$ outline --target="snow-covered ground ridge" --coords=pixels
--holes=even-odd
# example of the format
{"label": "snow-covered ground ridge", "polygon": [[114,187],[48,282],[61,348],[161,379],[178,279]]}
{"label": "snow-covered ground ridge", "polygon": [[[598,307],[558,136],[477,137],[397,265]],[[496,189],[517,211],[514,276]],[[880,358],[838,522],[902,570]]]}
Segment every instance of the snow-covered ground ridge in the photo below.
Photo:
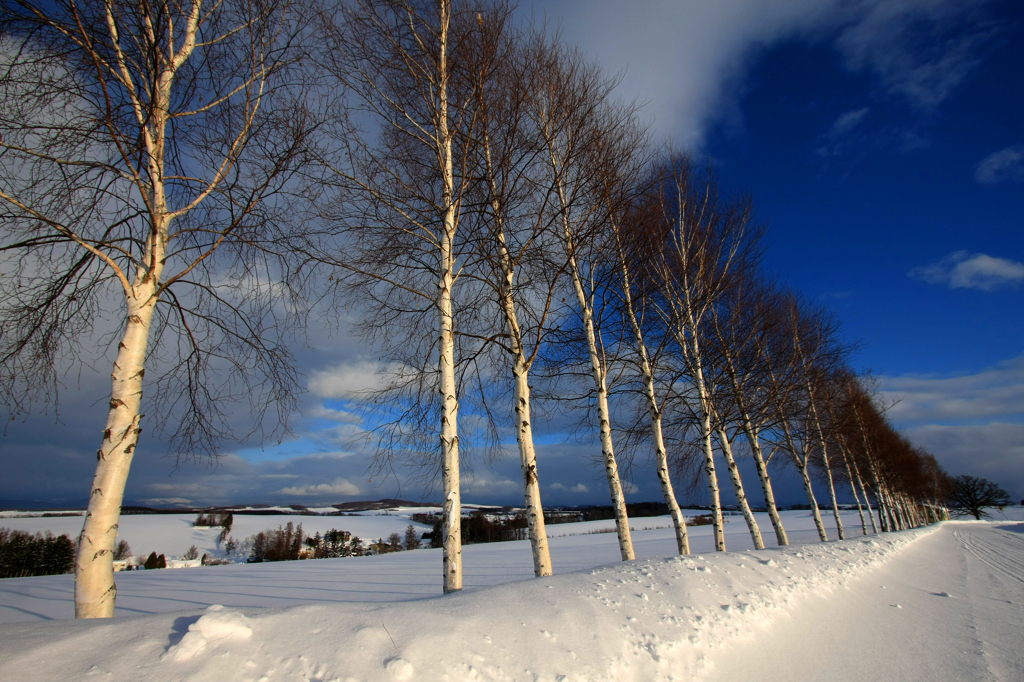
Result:
{"label": "snow-covered ground ridge", "polygon": [[[810,598],[839,591],[939,528],[933,528],[778,549],[657,558],[614,564],[540,580],[528,580],[448,596],[401,603],[323,603],[279,609],[227,608],[218,605],[186,613],[162,614],[102,622],[62,622],[0,625],[0,680],[135,679],[186,680],[296,680],[351,682],[374,680],[691,680],[712,668],[715,652],[738,640],[753,637]],[[401,564],[392,562],[394,583],[401,584]],[[176,572],[212,576],[213,570]]]}

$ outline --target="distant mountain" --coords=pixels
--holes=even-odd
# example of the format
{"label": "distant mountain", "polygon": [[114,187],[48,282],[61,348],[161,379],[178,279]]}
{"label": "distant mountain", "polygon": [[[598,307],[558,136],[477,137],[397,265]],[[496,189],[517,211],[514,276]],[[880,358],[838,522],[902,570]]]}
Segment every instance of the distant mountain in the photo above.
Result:
{"label": "distant mountain", "polygon": [[84,510],[85,506],[81,500],[68,501],[64,500],[36,500],[14,499],[0,499],[0,511],[53,511],[76,510]]}
{"label": "distant mountain", "polygon": [[348,512],[378,510],[399,507],[437,507],[442,506],[437,502],[417,502],[390,498],[386,498],[378,501],[356,501],[330,505],[340,511]]}
{"label": "distant mountain", "polygon": [[[240,513],[284,515],[310,513],[307,506],[302,505],[241,504],[214,506],[182,506],[178,505],[152,506],[141,504],[133,500],[125,500],[122,509],[122,514],[175,514],[219,511]],[[73,501],[0,499],[0,511],[14,510],[23,511],[47,511],[84,510],[85,506],[79,500]],[[357,501],[329,505],[340,512],[352,512],[381,510],[399,507],[440,507],[440,502],[420,502],[389,498],[375,501]]]}

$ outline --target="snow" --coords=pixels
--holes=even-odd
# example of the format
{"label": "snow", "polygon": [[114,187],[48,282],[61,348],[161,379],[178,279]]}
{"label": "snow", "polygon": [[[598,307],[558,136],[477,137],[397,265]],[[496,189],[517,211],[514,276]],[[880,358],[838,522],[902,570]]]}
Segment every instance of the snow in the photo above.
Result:
{"label": "snow", "polygon": [[[692,528],[695,555],[674,557],[671,529],[646,530],[656,519],[633,519],[638,561],[618,563],[615,535],[581,533],[552,538],[555,577],[534,580],[528,542],[465,546],[466,591],[440,597],[440,550],[420,550],[383,556],[118,574],[118,617],[110,621],[70,621],[70,576],[0,580],[0,680],[106,679],[367,681],[372,680],[863,680],[1015,680],[1024,679],[1024,655],[1018,642],[1024,618],[1024,513],[1008,508],[1009,521],[948,523],[903,533],[861,537],[856,513],[844,514],[849,540],[817,544],[808,512],[787,512],[783,521],[803,545],[753,552],[741,518],[729,524],[730,553],[714,553],[708,527]],[[276,526],[280,517],[258,517]]]}

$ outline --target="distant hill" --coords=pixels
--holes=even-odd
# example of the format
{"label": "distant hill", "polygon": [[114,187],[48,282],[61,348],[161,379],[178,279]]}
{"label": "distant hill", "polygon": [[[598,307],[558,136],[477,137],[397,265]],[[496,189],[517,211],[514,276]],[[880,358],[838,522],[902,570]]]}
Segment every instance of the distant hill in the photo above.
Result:
{"label": "distant hill", "polygon": [[386,498],[378,501],[358,501],[335,504],[331,506],[340,511],[348,512],[378,510],[399,507],[438,507],[442,505],[437,502],[417,502],[391,498]]}
{"label": "distant hill", "polygon": [[[149,514],[175,514],[217,511],[259,515],[313,514],[305,505],[242,504],[211,506],[166,506],[154,507],[143,505],[126,500],[121,513],[126,515]],[[389,498],[375,501],[356,501],[329,505],[341,513],[390,509],[398,507],[440,507],[440,502],[420,502]],[[0,510],[43,511],[85,510],[83,504],[36,500],[0,500]]]}

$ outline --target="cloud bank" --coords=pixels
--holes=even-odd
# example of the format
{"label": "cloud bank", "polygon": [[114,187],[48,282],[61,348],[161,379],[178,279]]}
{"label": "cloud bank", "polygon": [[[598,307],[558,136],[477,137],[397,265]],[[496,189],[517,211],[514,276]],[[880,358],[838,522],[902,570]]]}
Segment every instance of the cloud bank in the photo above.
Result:
{"label": "cloud bank", "polygon": [[940,422],[1002,417],[1009,415],[1024,415],[1024,354],[974,374],[949,377],[923,377],[907,375],[894,377],[881,377],[886,398],[900,400],[889,411],[890,417],[901,422]]}
{"label": "cloud bank", "polygon": [[912,376],[880,377],[883,398],[888,401],[898,400],[888,413],[893,420],[904,427],[910,440],[935,455],[944,468],[952,475],[966,474],[984,477],[997,482],[1018,499],[1024,495],[1024,364],[1024,354],[973,374],[929,377]]}
{"label": "cloud bank", "polygon": [[847,70],[873,73],[882,91],[928,110],[942,102],[973,72],[998,29],[980,16],[987,0],[968,3],[955,0],[721,0],[714,2],[679,2],[675,0],[648,0],[640,11],[615,0],[536,0],[521,7],[559,23],[567,42],[578,44],[586,54],[597,58],[610,73],[621,73],[620,96],[645,104],[643,114],[653,117],[657,132],[698,150],[710,125],[723,118],[739,122],[738,101],[743,91],[746,70],[759,52],[789,40],[832,43]]}
{"label": "cloud bank", "polygon": [[953,253],[934,263],[913,268],[908,272],[908,276],[932,284],[944,284],[951,288],[965,288],[989,291],[1003,287],[1016,285],[1024,281],[1024,264],[1014,261],[982,254],[971,254],[964,249]]}

